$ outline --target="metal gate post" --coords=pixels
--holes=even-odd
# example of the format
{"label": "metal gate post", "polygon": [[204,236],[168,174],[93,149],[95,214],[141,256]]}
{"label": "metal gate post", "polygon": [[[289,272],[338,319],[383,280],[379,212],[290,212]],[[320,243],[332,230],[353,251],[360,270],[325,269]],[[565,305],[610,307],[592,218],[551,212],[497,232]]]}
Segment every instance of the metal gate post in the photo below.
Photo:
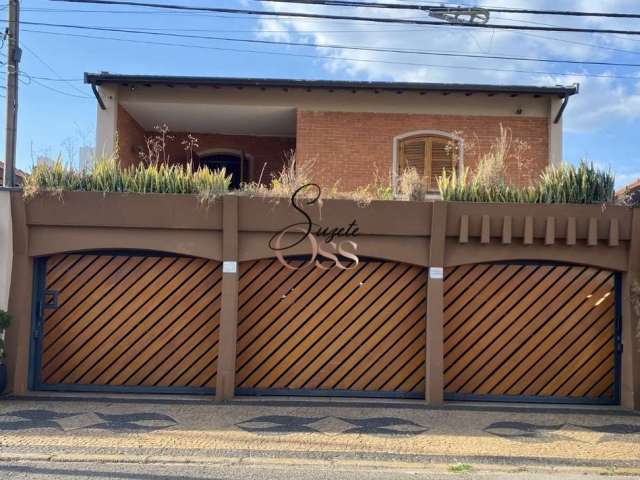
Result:
{"label": "metal gate post", "polygon": [[222,244],[223,256],[223,267],[218,359],[218,369],[216,387],[216,400],[223,401],[233,399],[235,386],[235,371],[238,309],[238,279],[239,275],[238,268],[238,197],[234,195],[224,195],[223,200]]}
{"label": "metal gate post", "polygon": [[444,394],[443,371],[444,367],[443,348],[443,291],[445,246],[446,236],[446,215],[447,203],[437,200],[433,205],[430,241],[429,264],[429,272],[427,298],[426,354],[426,366],[425,399],[427,404],[431,406],[439,406],[443,404]]}

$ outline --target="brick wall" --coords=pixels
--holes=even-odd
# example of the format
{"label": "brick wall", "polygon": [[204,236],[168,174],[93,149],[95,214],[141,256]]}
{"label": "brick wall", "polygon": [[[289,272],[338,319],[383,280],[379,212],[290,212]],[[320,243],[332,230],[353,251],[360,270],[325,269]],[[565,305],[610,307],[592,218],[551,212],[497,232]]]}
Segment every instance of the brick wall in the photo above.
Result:
{"label": "brick wall", "polygon": [[508,174],[512,183],[526,184],[536,177],[548,163],[548,124],[546,118],[530,117],[510,117],[439,115],[298,111],[297,124],[297,141],[296,158],[298,163],[313,162],[314,179],[325,188],[338,182],[339,190],[349,190],[372,182],[376,174],[387,179],[392,167],[394,137],[408,132],[422,130],[435,130],[460,134],[465,141],[464,165],[473,169],[477,164],[478,156],[489,149],[499,135],[499,124],[512,129],[513,138],[528,142],[529,148],[524,157],[524,165],[517,165],[515,159],[510,159],[507,166]]}
{"label": "brick wall", "polygon": [[[199,141],[198,153],[213,149],[241,150],[254,158],[254,181],[258,179],[264,166],[262,178],[265,183],[282,168],[286,152],[295,148],[298,163],[313,162],[313,179],[326,188],[337,184],[340,190],[347,191],[373,182],[376,175],[388,179],[392,166],[394,137],[411,131],[434,130],[460,134],[465,140],[464,164],[472,169],[476,166],[479,156],[488,150],[499,135],[500,124],[511,129],[514,138],[526,142],[529,147],[519,166],[513,157],[507,164],[508,175],[512,183],[523,185],[536,178],[548,163],[548,123],[547,118],[515,116],[502,117],[488,116],[432,115],[385,113],[322,112],[299,110],[297,120],[297,138],[263,137],[239,135],[195,134]],[[118,131],[120,158],[123,165],[131,165],[139,161],[134,149],[135,145],[144,146],[144,136],[154,134],[147,132],[120,106],[118,112]],[[186,133],[172,132],[175,137],[167,150],[173,162],[184,163],[187,157],[180,142],[186,137]]]}
{"label": "brick wall", "polygon": [[[225,149],[237,151],[243,151],[247,155],[253,158],[253,177],[249,181],[257,181],[262,176],[262,183],[268,183],[272,175],[280,171],[285,163],[286,156],[288,152],[295,149],[295,138],[279,137],[267,137],[240,135],[202,134],[193,134],[198,140],[198,147],[197,152],[204,153],[213,149]],[[174,163],[185,163],[188,157],[180,142],[186,138],[186,134],[172,132],[175,138],[167,150]],[[194,158],[195,162],[197,166],[197,158]]]}
{"label": "brick wall", "polygon": [[135,146],[145,146],[145,131],[138,123],[122,106],[118,105],[117,122],[116,130],[118,137],[118,149],[120,161],[123,166],[129,166],[138,162],[139,158],[134,150]]}
{"label": "brick wall", "polygon": [[[195,152],[193,164],[197,165],[197,152],[204,153],[213,149],[225,149],[239,151],[244,151],[246,155],[252,157],[254,163],[253,168],[254,174],[251,181],[257,181],[262,173],[263,183],[269,182],[271,175],[280,171],[285,163],[285,155],[290,151],[295,149],[295,138],[281,137],[267,137],[240,135],[206,134],[197,133],[193,135],[198,139],[198,147]],[[153,136],[157,132],[146,132],[126,110],[119,105],[117,125],[119,154],[122,165],[127,166],[137,163],[141,160],[135,151],[135,146],[142,146],[146,153],[145,136]],[[168,142],[166,151],[172,163],[186,163],[188,156],[181,142],[186,138],[187,132],[169,132],[174,138]]]}

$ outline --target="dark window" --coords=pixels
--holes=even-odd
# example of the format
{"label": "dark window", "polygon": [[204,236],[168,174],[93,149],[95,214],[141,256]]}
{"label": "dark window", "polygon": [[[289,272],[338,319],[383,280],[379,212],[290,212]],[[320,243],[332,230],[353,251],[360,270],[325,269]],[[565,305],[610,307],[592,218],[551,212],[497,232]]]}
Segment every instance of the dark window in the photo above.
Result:
{"label": "dark window", "polygon": [[200,158],[200,165],[204,167],[205,166],[213,170],[219,170],[223,168],[226,170],[226,173],[232,175],[230,188],[234,189],[238,189],[241,183],[248,181],[249,177],[249,167],[247,159],[243,154],[223,153],[218,153],[204,156]]}

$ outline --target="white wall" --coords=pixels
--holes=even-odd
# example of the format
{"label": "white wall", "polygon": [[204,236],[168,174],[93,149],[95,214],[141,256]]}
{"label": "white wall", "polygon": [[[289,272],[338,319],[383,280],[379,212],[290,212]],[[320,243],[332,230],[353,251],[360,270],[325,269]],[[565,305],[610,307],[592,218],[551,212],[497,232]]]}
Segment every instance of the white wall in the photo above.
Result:
{"label": "white wall", "polygon": [[104,86],[99,88],[99,92],[105,106],[103,111],[96,101],[97,111],[96,137],[95,154],[96,157],[108,157],[112,155],[116,147],[117,118],[118,96],[118,91],[117,87],[111,86]]}
{"label": "white wall", "polygon": [[10,192],[6,190],[0,190],[0,309],[7,310],[8,306],[9,294],[12,266],[13,246]]}

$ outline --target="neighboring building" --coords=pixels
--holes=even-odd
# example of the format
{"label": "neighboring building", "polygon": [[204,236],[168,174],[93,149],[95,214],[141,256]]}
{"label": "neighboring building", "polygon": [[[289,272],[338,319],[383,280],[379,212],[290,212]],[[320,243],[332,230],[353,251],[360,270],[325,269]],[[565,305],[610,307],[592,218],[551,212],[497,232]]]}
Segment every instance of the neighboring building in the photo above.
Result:
{"label": "neighboring building", "polygon": [[[19,169],[16,169],[16,178],[19,186],[20,185],[21,185],[24,179],[27,174],[23,171]],[[2,183],[4,178],[4,162],[0,162],[0,183]]]}
{"label": "neighboring building", "polygon": [[93,166],[95,155],[94,148],[85,146],[79,148],[79,166],[81,170],[85,170],[89,169]]}
{"label": "neighboring building", "polygon": [[[511,161],[506,167],[512,183],[527,184],[547,166],[562,161],[562,115],[570,96],[578,92],[578,87],[547,87],[290,80],[138,76],[85,73],[85,81],[91,85],[98,101],[97,153],[110,154],[118,146],[121,163],[129,165],[140,161],[140,152],[146,152],[145,138],[153,135],[155,125],[167,124],[175,138],[168,146],[171,162],[185,162],[187,157],[182,142],[190,132],[199,139],[193,161],[200,165],[224,166],[234,174],[234,185],[244,181],[268,181],[271,175],[282,168],[287,152],[295,151],[297,165],[313,163],[312,179],[324,186],[337,185],[343,191],[368,184],[391,173],[395,177],[404,166],[414,166],[435,187],[435,177],[443,170],[473,168],[480,154],[487,152],[499,134],[501,125],[511,130],[513,138],[525,142],[529,146],[524,162]],[[472,143],[475,151],[465,153]]]}
{"label": "neighboring building", "polygon": [[615,194],[616,199],[623,199],[626,197],[640,197],[640,178],[633,182],[618,190]]}
{"label": "neighboring building", "polygon": [[51,166],[53,165],[55,161],[50,157],[46,155],[38,155],[35,164],[38,166]]}

